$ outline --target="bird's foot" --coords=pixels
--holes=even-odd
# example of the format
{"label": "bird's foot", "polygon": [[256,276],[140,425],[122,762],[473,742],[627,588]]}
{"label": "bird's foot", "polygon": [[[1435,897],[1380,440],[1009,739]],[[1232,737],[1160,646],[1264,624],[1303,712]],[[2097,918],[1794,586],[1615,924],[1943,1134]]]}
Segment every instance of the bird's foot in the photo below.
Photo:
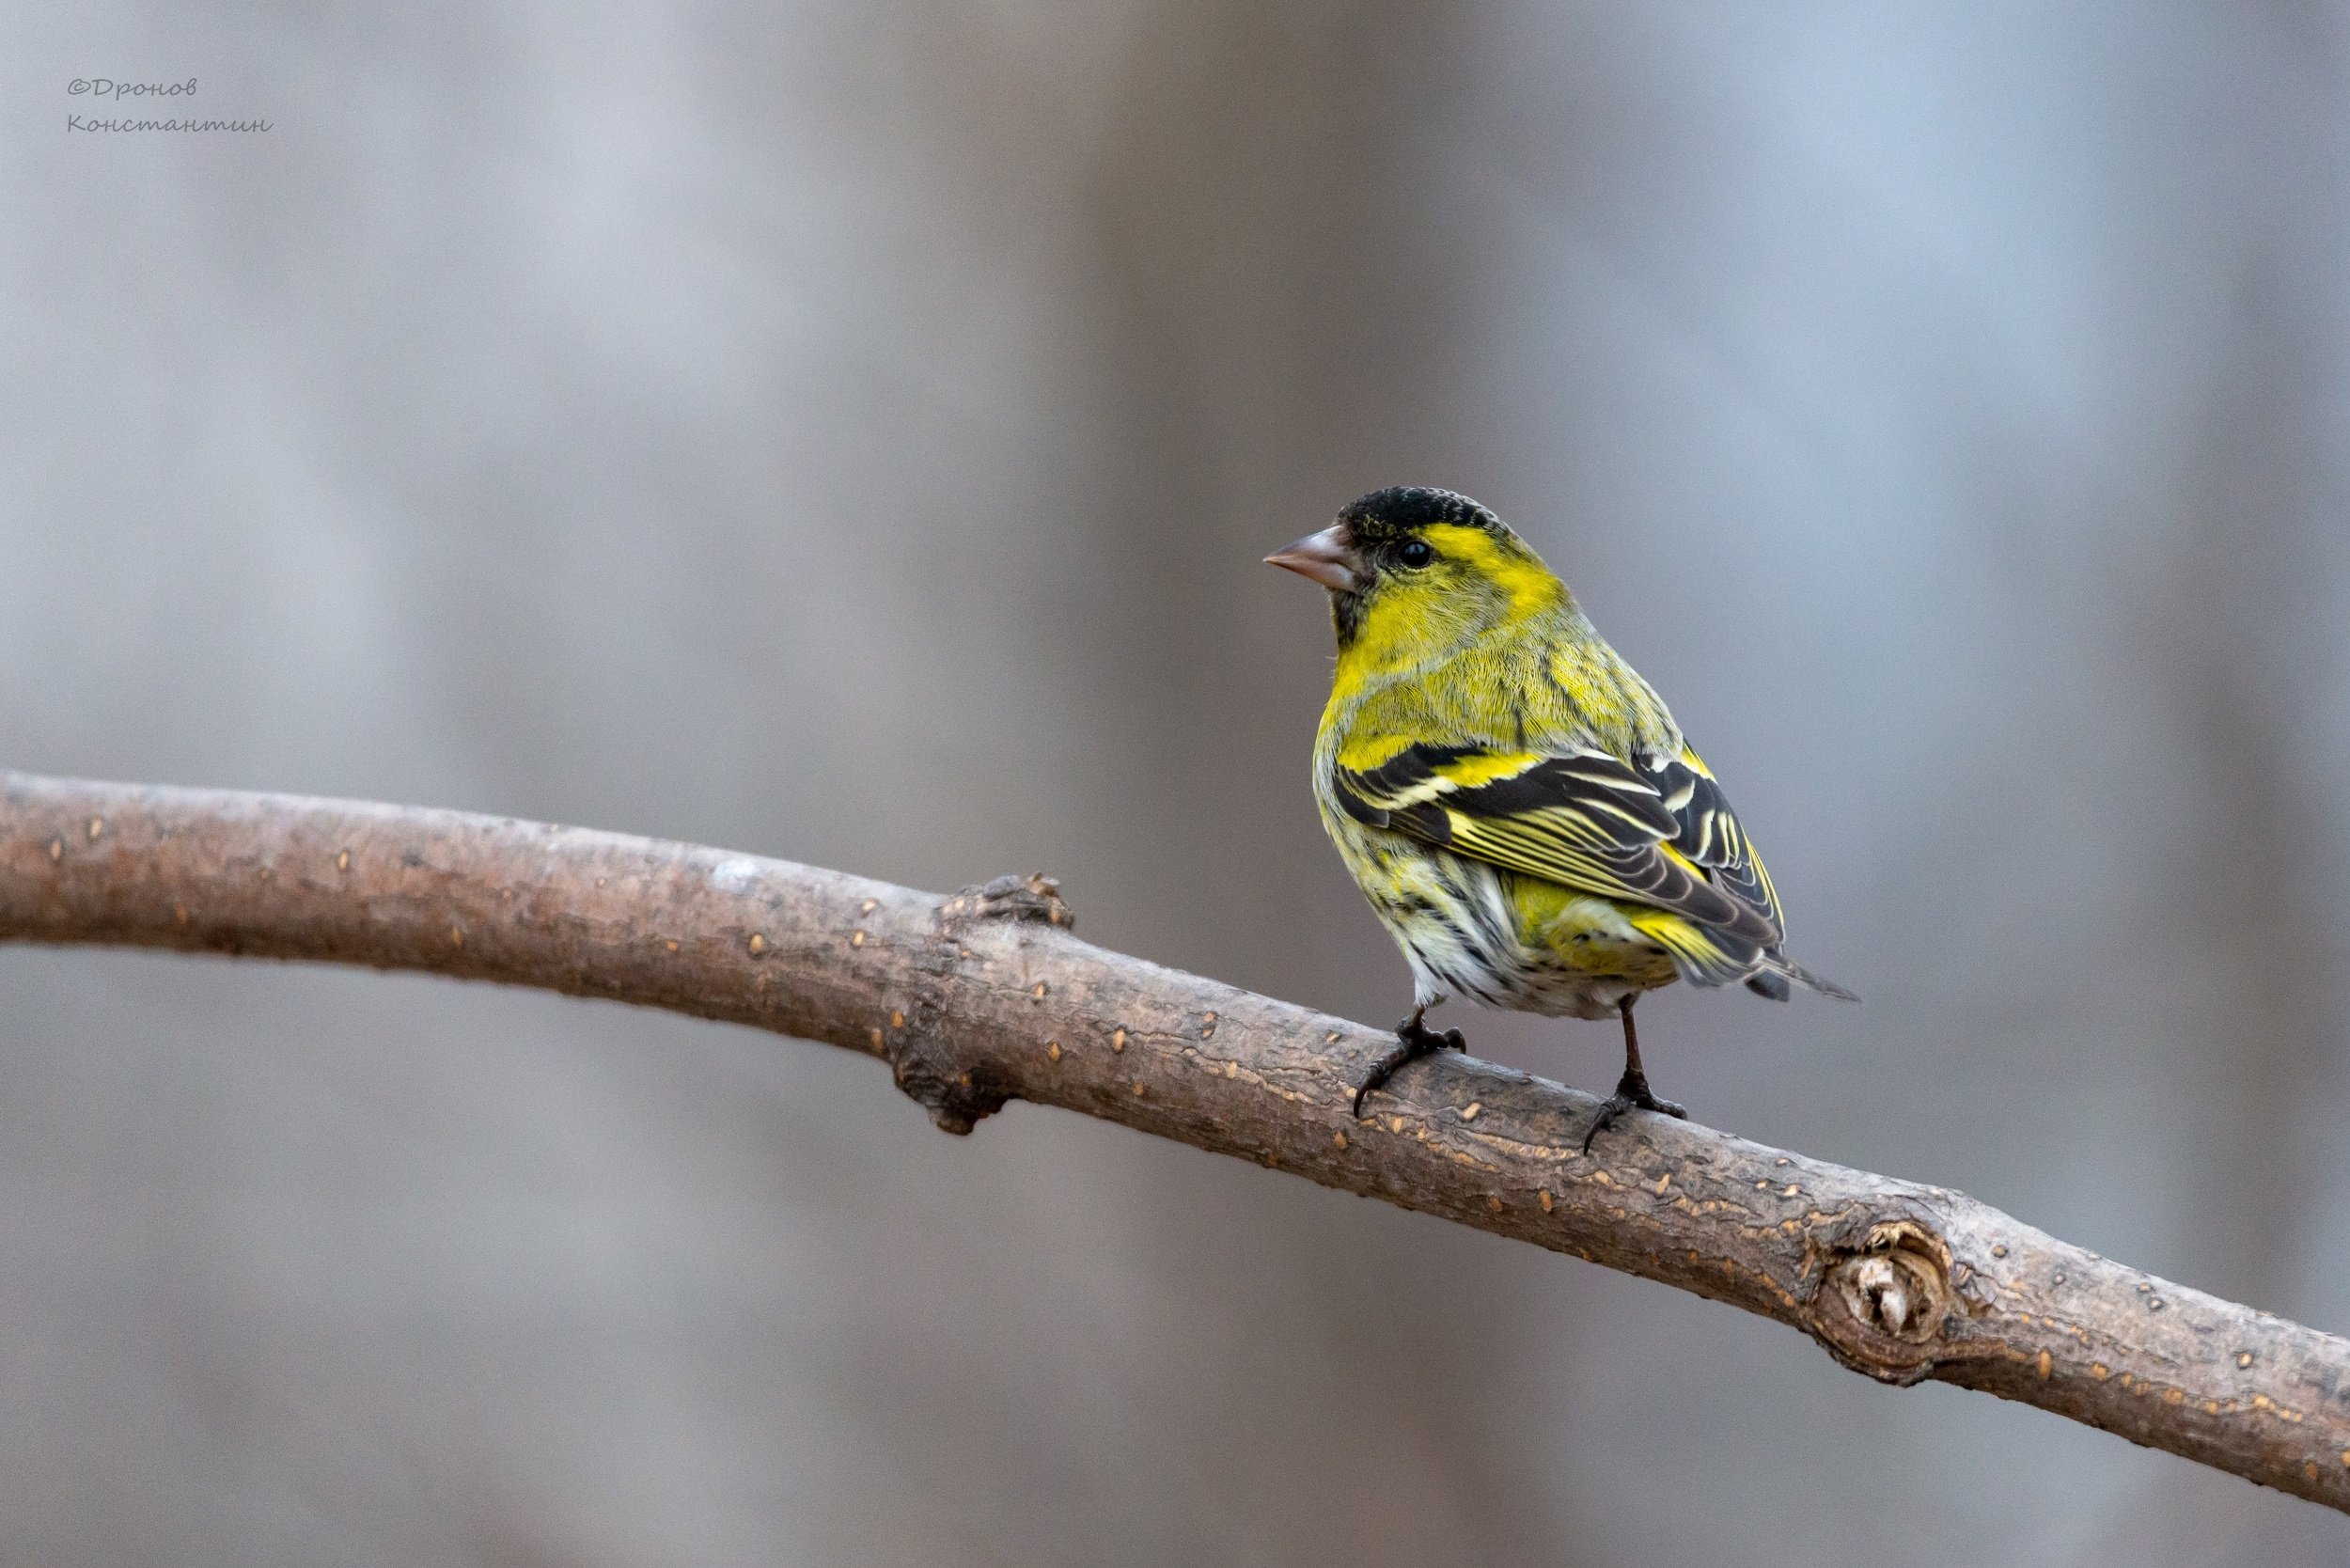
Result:
{"label": "bird's foot", "polygon": [[1627,1073],[1621,1080],[1614,1094],[1602,1103],[1583,1143],[1583,1152],[1588,1153],[1594,1137],[1626,1113],[1636,1109],[1655,1112],[1685,1121],[1688,1113],[1680,1104],[1656,1098],[1651,1091],[1644,1076]]}
{"label": "bird's foot", "polygon": [[1354,1094],[1353,1114],[1359,1121],[1365,1097],[1385,1085],[1396,1071],[1411,1061],[1440,1049],[1465,1050],[1465,1038],[1457,1027],[1439,1032],[1425,1027],[1417,1012],[1397,1027],[1398,1044],[1371,1067]]}

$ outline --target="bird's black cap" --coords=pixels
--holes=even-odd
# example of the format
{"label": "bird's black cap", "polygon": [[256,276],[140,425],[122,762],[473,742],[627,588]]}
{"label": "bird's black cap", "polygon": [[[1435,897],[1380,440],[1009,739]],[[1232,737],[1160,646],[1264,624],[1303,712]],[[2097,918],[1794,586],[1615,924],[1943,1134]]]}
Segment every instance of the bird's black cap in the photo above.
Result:
{"label": "bird's black cap", "polygon": [[1427,487],[1399,486],[1370,493],[1346,505],[1337,518],[1360,539],[1374,539],[1382,535],[1412,533],[1429,526],[1442,525],[1472,526],[1496,533],[1507,531],[1496,513],[1467,496],[1447,490]]}

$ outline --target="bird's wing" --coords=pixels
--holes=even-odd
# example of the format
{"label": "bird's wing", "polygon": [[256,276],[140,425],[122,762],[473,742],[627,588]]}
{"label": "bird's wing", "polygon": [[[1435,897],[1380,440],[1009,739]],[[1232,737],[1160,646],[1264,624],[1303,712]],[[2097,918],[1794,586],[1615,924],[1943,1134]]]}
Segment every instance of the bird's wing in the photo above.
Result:
{"label": "bird's wing", "polygon": [[1694,751],[1684,746],[1677,757],[1657,760],[1641,773],[1659,789],[1663,804],[1679,825],[1671,843],[1676,850],[1703,870],[1710,884],[1770,925],[1775,942],[1784,930],[1784,916],[1767,870],[1747,839],[1713,775]]}
{"label": "bird's wing", "polygon": [[1780,940],[1784,921],[1769,879],[1713,777],[1692,751],[1638,767],[1598,749],[1531,750],[1422,744],[1409,746],[1373,766],[1337,768],[1337,792],[1340,807],[1361,823],[1400,832],[1462,855],[1590,894],[1679,917],[1667,922],[1636,921],[1682,959],[1695,977],[1716,981],[1740,977]]}

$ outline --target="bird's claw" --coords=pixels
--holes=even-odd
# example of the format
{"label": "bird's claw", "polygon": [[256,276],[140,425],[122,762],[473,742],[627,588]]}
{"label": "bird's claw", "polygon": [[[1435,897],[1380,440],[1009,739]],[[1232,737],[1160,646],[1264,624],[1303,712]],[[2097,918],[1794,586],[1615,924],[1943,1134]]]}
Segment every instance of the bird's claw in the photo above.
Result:
{"label": "bird's claw", "polygon": [[1583,1152],[1588,1153],[1596,1136],[1630,1110],[1646,1110],[1683,1120],[1688,1120],[1688,1113],[1681,1104],[1660,1099],[1652,1094],[1644,1082],[1636,1086],[1621,1084],[1615,1093],[1602,1103],[1582,1144]]}
{"label": "bird's claw", "polygon": [[1370,1093],[1385,1085],[1401,1067],[1417,1058],[1441,1049],[1465,1050],[1465,1039],[1457,1027],[1436,1032],[1426,1027],[1417,1014],[1397,1027],[1398,1044],[1371,1068],[1355,1090],[1353,1103],[1353,1117],[1361,1121],[1363,1102]]}

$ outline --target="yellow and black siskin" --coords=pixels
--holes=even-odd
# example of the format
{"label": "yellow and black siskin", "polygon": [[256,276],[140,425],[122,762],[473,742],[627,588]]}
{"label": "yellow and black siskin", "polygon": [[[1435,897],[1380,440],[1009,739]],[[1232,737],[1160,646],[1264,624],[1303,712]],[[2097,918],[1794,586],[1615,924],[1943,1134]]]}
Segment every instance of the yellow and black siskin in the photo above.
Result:
{"label": "yellow and black siskin", "polygon": [[1313,783],[1322,819],[1351,872],[1411,964],[1416,1003],[1394,1048],[1363,1080],[1354,1107],[1417,1055],[1464,1044],[1459,1031],[1425,1028],[1425,1011],[1454,993],[1497,1008],[1590,1018],[1621,1015],[1626,1069],[1585,1140],[1631,1108],[1686,1114],[1649,1090],[1632,1017],[1637,996],[1679,979],[1708,987],[1734,980],[1781,1001],[1795,984],[1849,1000],[1852,996],[1784,956],[1782,910],[1767,872],[1713,776],[1651,686],[1600,636],[1561,581],[1518,536],[1483,506],[1449,491],[1403,486],[1373,493],[1343,508],[1333,525],[1266,557],[1327,588],[1340,654],[1314,750]]}

